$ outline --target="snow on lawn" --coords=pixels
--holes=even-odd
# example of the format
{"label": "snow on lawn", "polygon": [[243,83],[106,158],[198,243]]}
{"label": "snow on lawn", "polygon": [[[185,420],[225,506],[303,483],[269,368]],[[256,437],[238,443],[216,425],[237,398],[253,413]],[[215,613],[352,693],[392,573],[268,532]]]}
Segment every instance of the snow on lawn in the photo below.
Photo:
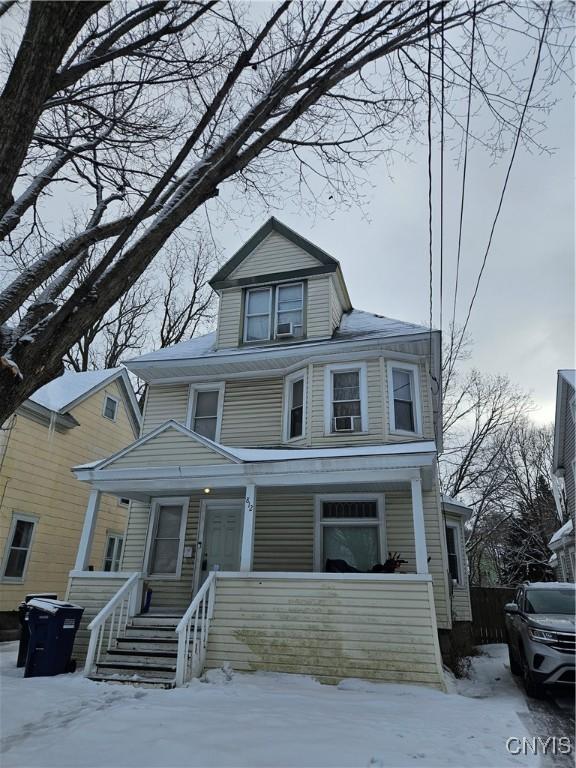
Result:
{"label": "snow on lawn", "polygon": [[535,758],[508,755],[505,744],[508,737],[526,735],[517,713],[527,709],[523,697],[511,679],[505,660],[505,646],[484,646],[485,655],[473,659],[471,678],[465,681],[448,680],[448,693],[413,685],[379,684],[347,679],[338,686],[327,686],[305,676],[264,673],[227,675],[217,669],[208,673],[208,682],[193,681],[187,688],[169,691],[90,682],[77,673],[50,678],[23,679],[21,670],[15,668],[16,643],[0,645],[1,721],[2,749],[0,761],[3,768],[46,768],[58,766],[122,768],[126,766],[164,768],[225,766],[232,768],[267,766],[390,768],[405,766],[478,766],[482,768],[534,764]]}

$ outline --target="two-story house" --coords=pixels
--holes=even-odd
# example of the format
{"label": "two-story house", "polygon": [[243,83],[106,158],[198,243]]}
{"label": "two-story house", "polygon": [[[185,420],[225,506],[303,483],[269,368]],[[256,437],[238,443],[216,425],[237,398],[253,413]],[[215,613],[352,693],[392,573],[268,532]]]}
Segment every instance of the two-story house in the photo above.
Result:
{"label": "two-story house", "polygon": [[[140,434],[140,414],[127,371],[121,368],[80,373],[68,371],[33,394],[0,429],[0,611],[0,631],[11,632],[18,626],[16,608],[29,592],[54,593],[63,599],[68,583],[68,573],[75,563],[89,489],[75,478],[70,469],[72,464],[104,457],[135,439]],[[90,558],[85,564],[97,570],[118,571],[127,518],[128,500],[114,496],[104,496]]]}
{"label": "two-story house", "polygon": [[[132,360],[126,366],[148,383],[141,438],[107,459],[75,468],[76,476],[92,486],[78,563],[88,563],[91,531],[96,523],[101,493],[131,498],[121,574],[86,573],[81,567],[71,574],[69,598],[85,606],[87,627],[79,635],[75,652],[87,655],[86,674],[99,678],[115,674],[180,684],[205,668],[229,663],[238,670],[271,670],[306,673],[331,682],[348,676],[443,685],[438,629],[445,636],[452,628],[451,596],[455,586],[468,595],[463,543],[463,514],[451,507],[450,551],[438,484],[436,455],[441,445],[441,334],[422,326],[353,309],[339,262],[276,220],[271,218],[210,280],[220,300],[217,331]],[[470,621],[469,601],[464,600],[457,619]]]}
{"label": "two-story house", "polygon": [[567,520],[555,533],[548,544],[553,554],[551,562],[555,570],[558,580],[574,582],[576,573],[575,547],[576,513],[576,371],[569,369],[558,370],[557,385],[553,459],[553,488],[559,520]]}

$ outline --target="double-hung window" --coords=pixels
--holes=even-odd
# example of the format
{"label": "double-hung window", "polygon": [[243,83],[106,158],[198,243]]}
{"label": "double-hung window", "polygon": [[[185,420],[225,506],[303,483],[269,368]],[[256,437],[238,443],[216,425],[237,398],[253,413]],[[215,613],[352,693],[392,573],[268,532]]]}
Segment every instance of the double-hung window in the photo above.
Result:
{"label": "double-hung window", "polygon": [[446,523],[445,529],[446,533],[447,548],[449,573],[452,581],[461,586],[463,581],[462,573],[460,547],[460,540],[458,524]]}
{"label": "double-hung window", "polygon": [[179,578],[181,570],[187,514],[187,499],[168,499],[156,500],[152,506],[152,523],[148,562],[148,575],[152,576],[170,578]]}
{"label": "double-hung window", "polygon": [[366,371],[365,365],[353,366],[341,365],[326,366],[325,432],[329,434],[344,432],[360,432],[367,431],[367,404]]}
{"label": "double-hung window", "polygon": [[29,559],[34,531],[37,519],[31,516],[16,513],[13,517],[12,523],[6,545],[2,570],[2,578],[7,581],[12,580],[21,581],[24,579]]}
{"label": "double-hung window", "polygon": [[285,389],[284,396],[285,400],[284,417],[284,439],[289,440],[296,439],[304,436],[305,432],[306,406],[306,371],[300,371],[287,377],[285,381]]}
{"label": "double-hung window", "polygon": [[388,379],[390,423],[391,431],[402,434],[419,434],[421,430],[421,422],[419,396],[419,382],[418,369],[416,365],[400,363],[391,363],[389,369]]}
{"label": "double-hung window", "polygon": [[123,536],[116,534],[109,534],[107,538],[103,567],[103,571],[119,571],[123,544]]}
{"label": "double-hung window", "polygon": [[196,387],[192,387],[190,394],[190,402],[189,425],[193,431],[213,441],[218,441],[220,436],[221,414],[222,407],[223,385],[203,385]]}
{"label": "double-hung window", "polygon": [[289,283],[281,285],[250,289],[246,291],[244,317],[244,342],[268,341],[274,338],[280,339],[301,338],[304,334],[304,283]]}
{"label": "double-hung window", "polygon": [[[316,549],[316,570],[326,571],[329,565],[328,561],[339,560],[361,572],[367,572],[386,559],[385,552],[383,517],[383,503],[381,497],[345,496],[337,498],[329,497],[321,497],[317,499],[317,523],[318,539]],[[343,567],[340,562],[337,567]]]}

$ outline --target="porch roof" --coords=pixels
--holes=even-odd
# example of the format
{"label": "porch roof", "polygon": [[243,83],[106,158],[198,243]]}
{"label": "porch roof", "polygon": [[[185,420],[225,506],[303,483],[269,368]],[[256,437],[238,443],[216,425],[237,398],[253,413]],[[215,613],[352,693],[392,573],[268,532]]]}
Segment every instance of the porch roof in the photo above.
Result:
{"label": "porch roof", "polygon": [[[388,482],[407,482],[420,476],[427,487],[432,483],[432,468],[436,459],[436,447],[434,441],[424,441],[360,446],[299,448],[237,448],[217,443],[195,433],[176,421],[170,420],[121,451],[102,460],[73,467],[77,478],[91,483],[93,487],[106,492],[124,494],[133,498],[143,498],[168,488],[174,493],[207,487],[229,488],[252,484],[263,486],[300,486]],[[161,440],[169,433],[179,438],[177,458],[163,450]],[[152,450],[156,441],[160,450]]]}

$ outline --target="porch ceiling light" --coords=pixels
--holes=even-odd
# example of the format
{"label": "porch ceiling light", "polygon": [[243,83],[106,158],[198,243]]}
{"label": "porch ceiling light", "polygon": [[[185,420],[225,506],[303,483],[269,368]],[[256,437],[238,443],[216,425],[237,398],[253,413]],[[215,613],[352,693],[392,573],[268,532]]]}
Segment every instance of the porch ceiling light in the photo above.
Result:
{"label": "porch ceiling light", "polygon": [[211,489],[207,487],[203,489],[205,494],[209,494],[211,493]]}

